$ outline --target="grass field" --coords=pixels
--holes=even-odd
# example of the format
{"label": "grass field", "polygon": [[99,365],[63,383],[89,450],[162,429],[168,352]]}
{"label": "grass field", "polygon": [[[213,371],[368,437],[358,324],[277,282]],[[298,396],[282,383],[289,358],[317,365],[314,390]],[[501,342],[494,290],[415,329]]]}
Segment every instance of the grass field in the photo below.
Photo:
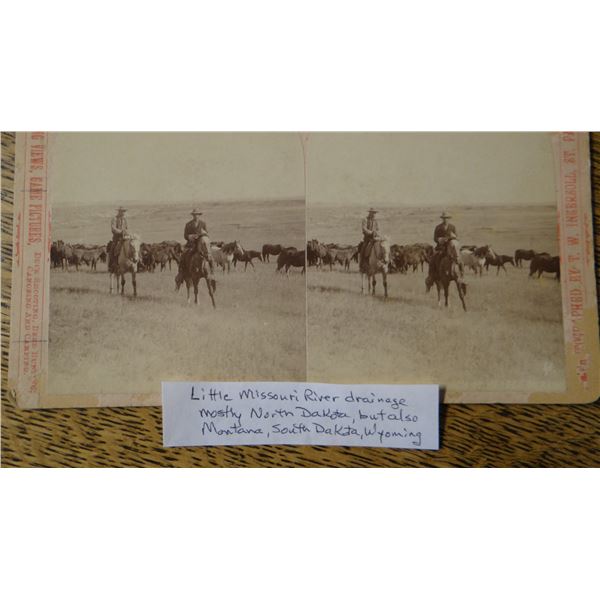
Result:
{"label": "grass field", "polygon": [[[340,269],[308,272],[308,380],[325,381],[440,383],[457,390],[515,390],[558,391],[564,389],[564,352],[560,284],[546,274],[539,280],[528,280],[528,268],[516,269],[510,265],[498,277],[492,269],[482,277],[468,274],[467,314],[463,312],[455,288],[451,288],[449,309],[438,308],[435,289],[425,295],[424,272],[388,275],[389,297],[385,302],[380,278],[377,298],[360,295],[360,274],[353,263],[353,272],[345,273]],[[498,253],[512,254],[517,247],[557,253],[555,214],[553,207],[522,207],[518,209],[499,207],[482,211],[464,209],[453,212],[461,243],[491,244]],[[382,210],[379,225],[394,243],[429,241],[440,209]],[[333,207],[310,207],[309,236],[325,242],[351,243],[357,241],[362,212],[340,211]]]}
{"label": "grass field", "polygon": [[[173,287],[176,270],[138,274],[138,298],[131,298],[131,284],[128,276],[125,297],[108,294],[108,275],[104,264],[96,274],[83,267],[80,272],[52,270],[50,278],[49,393],[108,393],[159,392],[161,380],[197,379],[216,380],[304,380],[306,372],[305,321],[305,278],[296,270],[287,278],[275,274],[276,263],[266,264],[258,263],[255,271],[243,272],[243,266],[230,274],[217,273],[216,311],[211,306],[205,284],[201,281],[199,306],[186,304],[185,286],[176,294]],[[214,239],[239,240],[247,249],[257,249],[265,242],[302,246],[304,242],[304,203],[295,201],[241,204],[230,207],[229,211],[207,209],[206,217]],[[134,210],[129,222],[131,231],[139,232],[144,241],[180,239],[187,216],[184,209],[157,207]],[[55,211],[53,225],[55,239],[99,243],[108,239],[109,221],[99,219],[96,212],[80,208],[75,211]],[[173,228],[166,229],[164,218]],[[173,214],[180,217],[175,224]]]}

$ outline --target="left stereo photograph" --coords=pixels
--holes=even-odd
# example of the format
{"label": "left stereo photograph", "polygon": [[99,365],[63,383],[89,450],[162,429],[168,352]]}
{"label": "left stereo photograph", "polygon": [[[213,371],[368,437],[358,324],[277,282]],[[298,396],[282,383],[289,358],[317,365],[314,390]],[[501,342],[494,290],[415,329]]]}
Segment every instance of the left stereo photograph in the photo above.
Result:
{"label": "left stereo photograph", "polygon": [[304,381],[306,377],[305,192],[302,138],[296,133],[30,133],[16,134],[14,187],[10,385],[21,407],[160,405],[161,381],[188,380]]}

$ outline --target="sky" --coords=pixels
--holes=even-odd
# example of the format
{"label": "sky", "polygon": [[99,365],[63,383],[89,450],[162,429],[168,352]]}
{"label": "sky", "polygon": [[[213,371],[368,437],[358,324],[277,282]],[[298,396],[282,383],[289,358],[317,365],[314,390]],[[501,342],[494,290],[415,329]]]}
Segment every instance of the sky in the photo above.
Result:
{"label": "sky", "polygon": [[551,205],[556,203],[552,135],[548,133],[317,133],[308,135],[307,150],[307,201],[309,205],[395,206],[518,205]]}
{"label": "sky", "polygon": [[53,205],[96,204],[115,207],[121,204],[128,206],[147,204],[187,203],[194,206],[205,201],[219,201],[253,199],[304,198],[304,169],[302,147],[299,135],[295,133],[52,133],[50,137],[48,182],[49,196]]}
{"label": "sky", "polygon": [[[309,205],[388,206],[550,205],[556,202],[552,135],[548,133],[305,133],[307,201]],[[204,202],[252,199],[303,198],[305,193],[304,160],[300,135],[295,133],[53,133],[50,137],[48,193],[53,205],[92,204],[109,207],[157,204],[184,204],[201,206]]]}

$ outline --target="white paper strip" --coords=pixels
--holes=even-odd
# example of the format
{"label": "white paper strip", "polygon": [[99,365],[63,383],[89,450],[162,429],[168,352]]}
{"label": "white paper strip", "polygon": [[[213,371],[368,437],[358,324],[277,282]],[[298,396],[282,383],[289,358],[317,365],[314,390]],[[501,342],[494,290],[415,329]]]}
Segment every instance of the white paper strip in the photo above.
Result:
{"label": "white paper strip", "polygon": [[359,385],[281,382],[162,382],[163,421],[163,446],[286,444],[385,447],[415,449],[439,449],[439,387],[435,385]]}

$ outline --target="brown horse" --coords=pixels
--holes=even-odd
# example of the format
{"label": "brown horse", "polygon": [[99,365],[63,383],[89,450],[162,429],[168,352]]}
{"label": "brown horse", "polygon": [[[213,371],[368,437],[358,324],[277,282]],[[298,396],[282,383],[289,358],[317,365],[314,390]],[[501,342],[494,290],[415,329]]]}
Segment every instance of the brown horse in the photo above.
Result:
{"label": "brown horse", "polygon": [[441,290],[444,289],[445,303],[445,307],[449,306],[448,298],[450,282],[455,282],[464,311],[466,311],[465,297],[467,290],[466,285],[462,279],[464,268],[461,261],[460,248],[459,243],[456,239],[452,239],[447,242],[446,251],[439,261],[437,268],[434,272],[432,281],[428,276],[426,280],[426,291],[427,293],[435,282],[438,294],[438,306],[441,306]]}
{"label": "brown horse", "polygon": [[194,291],[194,302],[198,305],[198,288],[200,279],[204,278],[206,282],[213,308],[216,308],[214,294],[216,290],[216,281],[211,275],[207,258],[203,254],[201,245],[199,239],[196,243],[195,251],[184,261],[182,273],[177,275],[175,279],[176,287],[177,292],[184,280],[185,281],[187,290],[187,302],[190,303],[190,290],[193,285]]}
{"label": "brown horse", "polygon": [[374,241],[370,248],[368,255],[361,259],[360,263],[361,281],[361,290],[364,295],[365,289],[364,283],[366,277],[368,292],[375,296],[376,286],[376,274],[381,272],[384,290],[384,298],[388,298],[387,277],[387,273],[389,268],[390,256],[390,246],[387,238],[383,237]]}
{"label": "brown horse", "polygon": [[125,273],[131,273],[133,290],[133,295],[137,297],[136,274],[140,257],[140,240],[137,235],[133,234],[122,241],[118,256],[109,269],[110,292],[112,295],[113,287],[113,275],[117,284],[117,292],[119,288],[119,276],[120,278],[120,286],[121,294],[124,295],[125,279]]}

